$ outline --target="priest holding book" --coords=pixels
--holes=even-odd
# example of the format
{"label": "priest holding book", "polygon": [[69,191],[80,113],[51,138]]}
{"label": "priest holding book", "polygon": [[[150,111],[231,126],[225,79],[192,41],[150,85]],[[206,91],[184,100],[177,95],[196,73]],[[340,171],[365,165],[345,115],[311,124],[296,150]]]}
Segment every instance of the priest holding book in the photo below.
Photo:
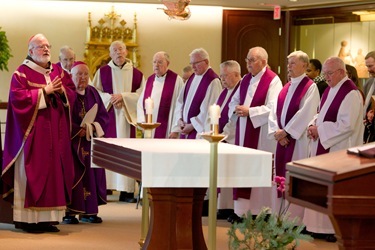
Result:
{"label": "priest holding book", "polygon": [[106,203],[106,183],[105,170],[102,168],[91,168],[91,142],[93,137],[103,137],[107,128],[109,116],[98,92],[93,86],[89,85],[89,70],[87,65],[82,62],[75,62],[71,70],[72,75],[72,79],[76,87],[76,99],[72,108],[72,143],[74,162],[75,176],[72,194],[72,201],[68,208],[66,215],[63,220],[67,224],[78,224],[79,222],[75,215],[80,215],[81,221],[92,223],[101,223],[102,219],[97,216],[98,212],[98,206]]}

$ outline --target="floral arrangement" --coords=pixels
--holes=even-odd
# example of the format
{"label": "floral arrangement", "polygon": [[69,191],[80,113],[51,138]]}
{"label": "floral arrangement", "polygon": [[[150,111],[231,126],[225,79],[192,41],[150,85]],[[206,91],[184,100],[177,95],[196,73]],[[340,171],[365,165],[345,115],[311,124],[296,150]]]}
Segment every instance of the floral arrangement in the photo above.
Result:
{"label": "floral arrangement", "polygon": [[270,208],[264,207],[254,219],[250,211],[243,217],[241,222],[236,222],[232,225],[227,234],[229,236],[228,249],[240,250],[251,249],[261,250],[270,249],[278,250],[287,249],[295,249],[299,244],[299,240],[304,240],[311,241],[313,238],[309,235],[302,233],[305,226],[299,223],[301,221],[298,217],[291,219],[290,215],[287,211],[290,205],[284,206],[285,200],[285,178],[283,177],[276,176],[273,182],[277,185],[277,189],[282,195],[282,201],[278,213],[273,213]]}
{"label": "floral arrangement", "polygon": [[0,26],[0,71],[3,71],[4,69],[8,71],[8,66],[7,68],[8,62],[9,60],[12,56],[10,52],[10,48],[8,44],[8,42],[5,31],[2,31]]}

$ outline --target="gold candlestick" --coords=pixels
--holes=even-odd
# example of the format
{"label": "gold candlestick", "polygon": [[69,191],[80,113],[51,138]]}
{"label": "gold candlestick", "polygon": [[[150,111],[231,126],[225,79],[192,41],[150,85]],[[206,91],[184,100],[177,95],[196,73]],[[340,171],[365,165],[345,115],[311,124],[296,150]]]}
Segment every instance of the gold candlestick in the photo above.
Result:
{"label": "gold candlestick", "polygon": [[[141,238],[138,243],[139,243],[141,249],[142,249],[147,235],[148,234],[149,222],[149,202],[148,197],[147,188],[142,188],[143,192],[142,207],[142,215],[141,234]],[[152,130],[160,126],[162,124],[160,123],[152,123],[152,115],[150,114],[151,115],[147,115],[147,123],[136,123],[139,127],[143,128],[144,132],[144,138],[151,138],[152,132]],[[150,118],[150,123],[148,119],[148,118]]]}
{"label": "gold candlestick", "polygon": [[208,236],[208,250],[216,250],[216,228],[217,220],[216,222],[217,210],[217,169],[218,161],[217,163],[218,153],[218,144],[225,136],[218,133],[219,129],[218,124],[211,124],[212,134],[202,134],[201,136],[205,139],[210,142],[210,166],[209,199],[209,220],[208,231],[209,229]]}
{"label": "gold candlestick", "polygon": [[146,123],[151,124],[152,124],[152,114],[146,114]]}

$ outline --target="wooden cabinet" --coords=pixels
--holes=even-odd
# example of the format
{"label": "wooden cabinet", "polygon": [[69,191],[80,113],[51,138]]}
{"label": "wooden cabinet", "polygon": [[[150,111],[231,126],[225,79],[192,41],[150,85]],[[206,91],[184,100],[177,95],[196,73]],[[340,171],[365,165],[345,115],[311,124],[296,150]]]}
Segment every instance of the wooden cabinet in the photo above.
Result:
{"label": "wooden cabinet", "polygon": [[288,188],[286,193],[286,197],[290,202],[327,214],[333,224],[338,241],[339,249],[349,249],[353,250],[368,249],[375,249],[375,190],[373,187],[375,180],[375,159],[370,159],[348,153],[344,150],[306,159],[295,161],[287,165],[287,174]]}

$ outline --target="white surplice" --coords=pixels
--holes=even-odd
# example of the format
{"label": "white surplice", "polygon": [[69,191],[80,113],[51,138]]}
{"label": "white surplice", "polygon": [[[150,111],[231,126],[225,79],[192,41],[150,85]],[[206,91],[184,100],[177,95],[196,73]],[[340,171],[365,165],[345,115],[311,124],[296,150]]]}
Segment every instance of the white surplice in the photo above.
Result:
{"label": "white surplice", "polygon": [[[120,109],[115,109],[116,123],[116,133],[118,138],[130,138],[130,133],[131,123],[136,123],[136,118],[137,102],[145,84],[144,77],[142,80],[141,87],[136,90],[136,92],[131,92],[132,88],[133,70],[133,66],[131,61],[127,59],[126,64],[121,68],[115,65],[112,59],[108,64],[111,68],[113,93],[117,94],[121,93],[125,105]],[[131,193],[135,191],[135,181],[129,178],[111,171],[106,170],[107,189],[113,189],[121,191],[131,192]],[[108,110],[110,103],[111,94],[104,92],[101,80],[100,71],[99,69],[95,75],[92,84],[99,92],[105,106]],[[126,113],[130,114],[132,121],[126,118]]]}
{"label": "white surplice", "polygon": [[[283,86],[279,77],[275,76],[270,83],[264,105],[254,107],[250,107],[252,101],[260,81],[267,68],[265,66],[259,73],[251,78],[244,102],[242,105],[249,106],[249,116],[255,129],[260,127],[260,132],[257,149],[269,152],[274,154],[276,147],[276,141],[268,138],[268,120],[269,114],[277,99],[279,93]],[[269,207],[272,209],[276,208],[274,202],[276,195],[276,189],[273,187],[263,187],[261,188],[252,188],[250,200],[246,199],[239,199],[235,201],[235,210],[236,214],[241,215],[247,212],[247,210],[251,210],[252,214],[257,214],[261,211],[262,207]],[[233,96],[229,106],[229,111],[228,115],[231,115],[235,118],[230,120],[227,126],[234,127],[234,134],[236,131],[235,127],[238,119],[240,123],[240,128],[246,128],[247,122],[248,121],[247,117],[238,117],[234,115],[235,107],[240,104],[240,86]],[[241,129],[239,132],[239,146],[243,146],[246,129]],[[235,139],[235,133],[233,136]]]}
{"label": "white surplice", "polygon": [[[353,90],[346,95],[341,104],[338,113],[336,122],[324,122],[323,120],[329,107],[341,86],[348,78],[344,77],[335,87],[331,88],[325,103],[319,113],[309,124],[316,124],[320,140],[322,145],[325,149],[330,148],[330,152],[332,152],[363,144],[363,138],[364,128],[362,116],[363,112],[363,100],[359,90]],[[310,209],[306,208],[303,220],[307,230],[315,233],[334,234],[335,232],[328,216]],[[311,156],[315,156],[317,150],[318,140],[311,143]]]}
{"label": "white surplice", "polygon": [[[289,105],[297,87],[306,75],[304,74],[296,78],[291,78],[291,85],[288,90],[282,111],[281,118],[281,123],[285,131],[289,133],[291,137],[296,140],[292,160],[297,160],[307,158],[309,154],[310,141],[307,136],[307,128],[309,123],[317,113],[317,109],[320,101],[320,96],[316,84],[311,85],[302,99],[299,105],[299,109],[290,120],[287,124],[285,123],[286,113],[288,110]],[[269,138],[274,140],[274,134],[280,129],[278,125],[276,112],[277,108],[277,100],[269,118]],[[304,208],[297,205],[291,204],[288,211],[291,213],[291,217],[297,216],[302,219],[304,212]],[[281,202],[281,198],[278,198],[277,204]],[[277,161],[277,157],[275,154],[275,162]]]}

